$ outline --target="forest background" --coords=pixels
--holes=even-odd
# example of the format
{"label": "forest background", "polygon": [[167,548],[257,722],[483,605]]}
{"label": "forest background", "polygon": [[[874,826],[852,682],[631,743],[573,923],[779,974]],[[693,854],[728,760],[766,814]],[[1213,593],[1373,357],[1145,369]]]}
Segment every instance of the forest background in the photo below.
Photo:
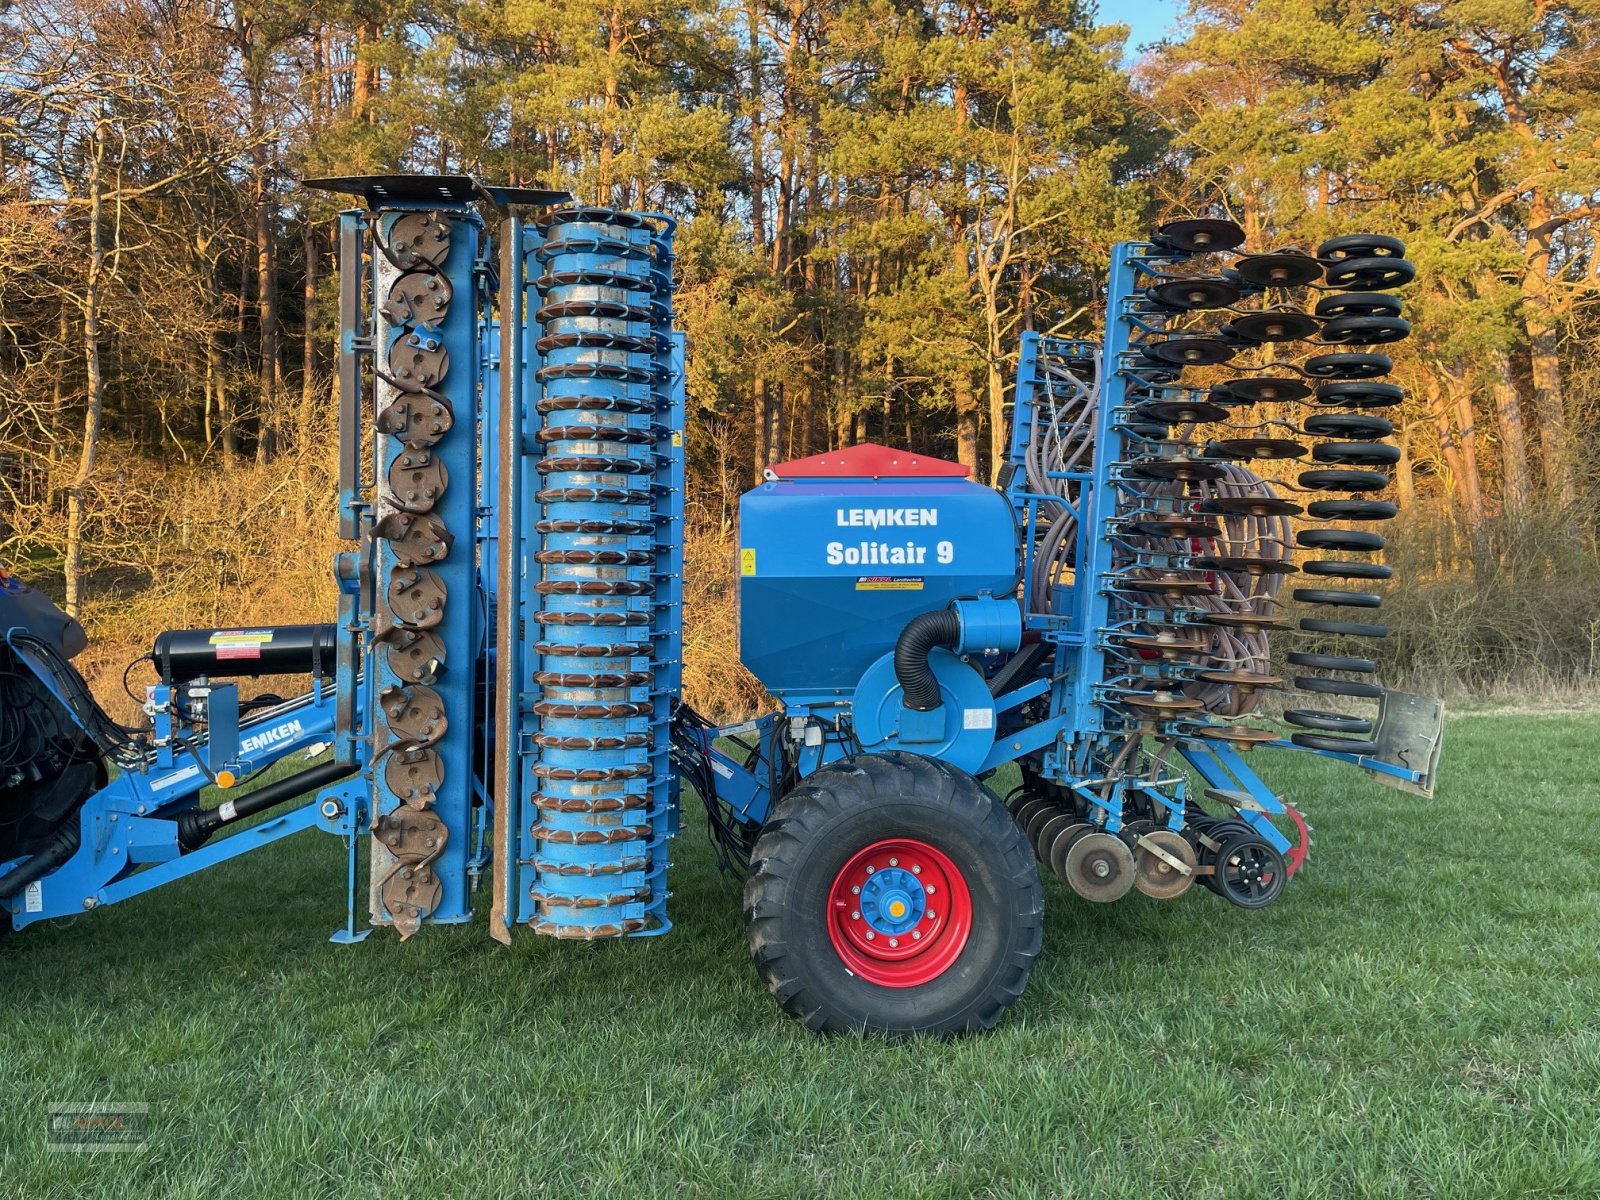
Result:
{"label": "forest background", "polygon": [[469,173],[494,182],[565,187],[585,201],[666,211],[680,218],[678,320],[690,339],[689,693],[705,711],[731,715],[760,699],[737,662],[732,569],[737,498],[768,464],[867,439],[958,459],[988,479],[1004,441],[1018,338],[1025,329],[1092,337],[1111,246],[1173,216],[1227,215],[1245,226],[1251,248],[1313,247],[1338,232],[1383,231],[1404,237],[1420,276],[1404,293],[1416,336],[1396,348],[1399,522],[1392,522],[1387,681],[1475,694],[1590,688],[1600,676],[1600,558],[1596,549],[1600,416],[1600,0],[1193,0],[1166,40],[1132,48],[1114,7],[1065,0],[268,0],[8,0],[0,15],[0,556],[82,616],[94,643],[83,663],[104,704],[129,714],[120,671],[164,627],[328,620],[334,608],[334,198],[299,188],[302,177],[402,170]]}

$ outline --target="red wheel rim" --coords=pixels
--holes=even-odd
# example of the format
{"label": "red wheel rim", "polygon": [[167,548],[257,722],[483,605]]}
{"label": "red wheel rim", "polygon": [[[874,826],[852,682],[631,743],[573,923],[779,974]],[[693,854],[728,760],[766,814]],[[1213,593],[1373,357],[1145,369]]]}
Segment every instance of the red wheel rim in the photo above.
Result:
{"label": "red wheel rim", "polygon": [[827,915],[829,937],[843,964],[854,974],[878,986],[904,988],[922,985],[945,973],[961,955],[972,929],[972,900],[964,876],[947,855],[921,840],[900,838],[879,841],[856,853],[839,871],[829,892]]}

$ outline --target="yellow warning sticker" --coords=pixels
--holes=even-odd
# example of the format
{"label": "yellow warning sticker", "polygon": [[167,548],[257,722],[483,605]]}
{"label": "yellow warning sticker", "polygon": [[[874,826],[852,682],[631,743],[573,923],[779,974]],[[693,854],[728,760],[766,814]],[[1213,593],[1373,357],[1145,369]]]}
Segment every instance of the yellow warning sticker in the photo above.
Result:
{"label": "yellow warning sticker", "polygon": [[855,584],[855,590],[862,591],[919,591],[924,589],[923,577],[858,577]]}
{"label": "yellow warning sticker", "polygon": [[274,631],[220,631],[212,634],[209,640],[212,645],[249,643],[264,644],[271,643],[274,638]]}
{"label": "yellow warning sticker", "polygon": [[740,570],[741,576],[753,576],[757,575],[756,556],[756,550],[752,548],[742,548],[740,552]]}
{"label": "yellow warning sticker", "polygon": [[672,432],[671,443],[674,448],[681,448],[684,444],[683,432],[676,430]]}

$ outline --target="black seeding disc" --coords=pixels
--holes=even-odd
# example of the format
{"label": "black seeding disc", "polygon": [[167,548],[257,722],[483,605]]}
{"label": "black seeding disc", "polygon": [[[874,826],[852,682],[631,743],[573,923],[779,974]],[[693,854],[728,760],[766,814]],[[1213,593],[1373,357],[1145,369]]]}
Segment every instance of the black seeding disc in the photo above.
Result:
{"label": "black seeding disc", "polygon": [[1177,365],[1181,367],[1214,365],[1226,362],[1234,356],[1235,350],[1218,339],[1209,337],[1185,337],[1181,336],[1153,342],[1143,343],[1140,347],[1145,356],[1160,362]]}
{"label": "black seeding disc", "polygon": [[1379,292],[1350,292],[1326,294],[1316,303],[1314,312],[1317,317],[1327,319],[1350,316],[1399,316],[1402,310],[1402,300],[1397,296]]}
{"label": "black seeding disc", "polygon": [[1246,281],[1260,287],[1294,288],[1310,284],[1322,277],[1323,265],[1314,258],[1299,251],[1282,251],[1273,253],[1245,256],[1235,261],[1234,267]]}
{"label": "black seeding disc", "polygon": [[1292,341],[1311,336],[1319,330],[1319,323],[1309,315],[1294,309],[1283,309],[1248,313],[1234,318],[1232,327],[1239,337],[1253,343],[1271,343]]}
{"label": "black seeding disc", "polygon": [[1197,507],[1200,513],[1206,515],[1259,517],[1298,514],[1303,511],[1302,506],[1294,502],[1275,497],[1261,496],[1217,498],[1204,501]]}
{"label": "black seeding disc", "polygon": [[1211,556],[1190,558],[1189,565],[1193,568],[1210,571],[1235,572],[1256,576],[1297,574],[1298,569],[1294,564],[1280,560],[1245,557]]}
{"label": "black seeding disc", "polygon": [[1167,539],[1200,538],[1215,538],[1221,535],[1221,528],[1217,523],[1170,516],[1154,516],[1130,523],[1127,527],[1129,532],[1138,536]]}
{"label": "black seeding disc", "polygon": [[1226,409],[1218,405],[1203,401],[1154,401],[1141,404],[1135,409],[1137,416],[1166,424],[1215,422],[1225,420],[1228,414]]}
{"label": "black seeding disc", "polygon": [[1147,289],[1146,296],[1153,302],[1165,308],[1181,311],[1221,308],[1236,303],[1241,296],[1238,287],[1230,281],[1220,278],[1203,277],[1170,281]]}
{"label": "black seeding disc", "polygon": [[1247,403],[1262,402],[1286,402],[1304,399],[1312,394],[1311,387],[1295,378],[1262,376],[1236,379],[1222,386],[1230,394]]}
{"label": "black seeding disc", "polygon": [[1184,481],[1211,481],[1222,478],[1226,473],[1225,469],[1217,464],[1188,459],[1159,460],[1134,464],[1130,469],[1133,475],[1150,479]]}
{"label": "black seeding disc", "polygon": [[1208,443],[1203,452],[1208,457],[1238,460],[1261,460],[1298,458],[1306,455],[1307,447],[1301,443],[1287,439],[1259,438],[1223,439]]}
{"label": "black seeding disc", "polygon": [[1245,234],[1242,228],[1234,222],[1214,219],[1184,219],[1163,224],[1156,230],[1156,240],[1163,245],[1187,254],[1217,252],[1235,249],[1245,241]]}
{"label": "black seeding disc", "polygon": [[1393,360],[1383,354],[1343,353],[1332,353],[1308,358],[1302,368],[1305,374],[1312,377],[1339,380],[1364,380],[1377,378],[1389,374],[1393,367]]}

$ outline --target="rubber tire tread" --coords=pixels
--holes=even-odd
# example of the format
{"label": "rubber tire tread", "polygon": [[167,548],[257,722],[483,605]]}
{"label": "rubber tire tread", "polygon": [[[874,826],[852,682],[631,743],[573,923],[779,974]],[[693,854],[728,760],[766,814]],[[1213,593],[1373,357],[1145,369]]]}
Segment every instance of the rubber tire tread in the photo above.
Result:
{"label": "rubber tire tread", "polygon": [[1370,521],[1390,520],[1398,515],[1398,505],[1385,501],[1350,499],[1313,501],[1307,508],[1307,515],[1315,519]]}
{"label": "rubber tire tread", "polygon": [[[1043,941],[1043,889],[1031,846],[1004,805],[967,773],[937,760],[895,751],[851,756],[818,770],[779,802],[755,845],[744,896],[747,942],[759,974],[783,1010],[815,1033],[874,1032],[896,1037],[923,1035],[944,1038],[991,1029],[1022,993]],[[974,929],[953,967],[928,983],[912,988],[883,988],[860,979],[847,970],[829,940],[825,900],[836,874],[860,848],[886,838],[907,836],[930,841],[955,861],[972,893]]]}
{"label": "rubber tire tread", "polygon": [[1360,552],[1382,550],[1387,543],[1382,535],[1363,530],[1323,529],[1300,530],[1296,536],[1297,544],[1308,549],[1327,548],[1344,551]]}
{"label": "rubber tire tread", "polygon": [[1286,660],[1289,664],[1315,670],[1342,671],[1354,673],[1373,673],[1376,669],[1376,663],[1370,659],[1348,656],[1341,656],[1299,651],[1292,651],[1287,654]]}
{"label": "rubber tire tread", "polygon": [[1378,594],[1340,589],[1326,589],[1296,588],[1293,592],[1293,598],[1301,603],[1363,608],[1376,608],[1381,606],[1382,598]]}
{"label": "rubber tire tread", "polygon": [[1311,733],[1293,733],[1290,739],[1293,744],[1310,749],[1324,750],[1362,755],[1375,755],[1379,748],[1376,742],[1368,739],[1333,736]]}
{"label": "rubber tire tread", "polygon": [[1339,695],[1357,698],[1381,698],[1385,690],[1379,685],[1362,681],[1349,680],[1311,676],[1295,676],[1294,681],[1295,688],[1309,693]]}
{"label": "rubber tire tread", "polygon": [[1349,560],[1310,560],[1303,563],[1301,569],[1306,574],[1316,576],[1355,579],[1386,580],[1393,576],[1393,568],[1387,564],[1371,563]]}
{"label": "rubber tire tread", "polygon": [[1313,459],[1318,462],[1355,465],[1361,467],[1370,467],[1391,465],[1399,461],[1400,453],[1398,446],[1382,442],[1352,442],[1330,442],[1317,445],[1313,451]]}
{"label": "rubber tire tread", "polygon": [[1336,635],[1375,638],[1386,638],[1390,632],[1388,626],[1382,624],[1350,622],[1317,618],[1302,618],[1299,624],[1302,631]]}
{"label": "rubber tire tread", "polygon": [[1343,713],[1306,709],[1296,709],[1284,711],[1284,721],[1308,730],[1355,734],[1366,734],[1373,730],[1373,722],[1367,719]]}

